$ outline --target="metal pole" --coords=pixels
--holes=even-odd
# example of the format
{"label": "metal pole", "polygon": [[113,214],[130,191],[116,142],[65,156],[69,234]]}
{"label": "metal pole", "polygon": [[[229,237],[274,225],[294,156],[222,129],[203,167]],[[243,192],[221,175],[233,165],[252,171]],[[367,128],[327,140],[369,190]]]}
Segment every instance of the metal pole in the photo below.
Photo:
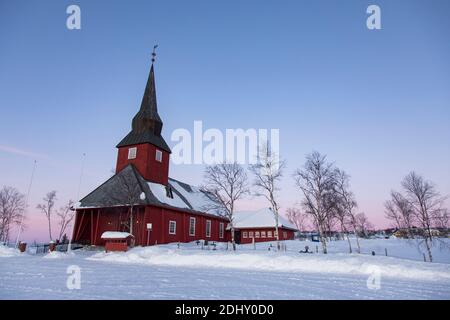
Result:
{"label": "metal pole", "polygon": [[[87,153],[83,153],[82,161],[81,166],[81,170],[80,174],[79,183],[77,191],[77,195],[75,205],[75,213],[76,211],[76,205],[79,199],[81,186],[82,179],[84,168],[84,162],[86,154]],[[71,246],[73,234],[72,224],[70,224],[70,226],[69,230],[72,230],[72,233],[69,238],[69,242],[67,251],[68,253],[71,252]]]}
{"label": "metal pole", "polygon": [[[37,161],[35,159],[29,185],[28,187],[25,205],[25,210],[27,210],[31,188],[34,177]],[[21,220],[19,226],[18,233],[16,239],[15,247],[17,247],[22,230],[25,213],[26,212],[24,212],[21,217]]]}

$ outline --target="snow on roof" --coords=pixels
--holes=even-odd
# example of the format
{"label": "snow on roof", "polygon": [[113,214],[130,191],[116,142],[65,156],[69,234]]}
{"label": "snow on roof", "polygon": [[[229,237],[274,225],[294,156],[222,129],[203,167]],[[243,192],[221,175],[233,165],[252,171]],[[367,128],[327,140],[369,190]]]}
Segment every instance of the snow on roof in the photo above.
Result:
{"label": "snow on roof", "polygon": [[189,185],[184,184],[184,185],[177,181],[171,178],[170,183],[173,188],[180,193],[183,198],[188,202],[192,209],[196,211],[209,213],[212,214],[216,214],[211,205],[212,200],[203,192],[197,187]]}
{"label": "snow on roof", "polygon": [[151,182],[147,182],[148,185],[152,194],[156,197],[159,202],[164,203],[171,206],[180,208],[189,209],[189,207],[176,193],[172,192],[173,198],[169,197],[167,194],[166,186],[165,186],[161,184]]}
{"label": "snow on roof", "polygon": [[123,232],[107,231],[102,234],[101,239],[125,239],[129,237],[133,237],[134,236],[129,233],[125,232]]}
{"label": "snow on roof", "polygon": [[128,199],[129,195],[123,185],[123,181],[127,181],[133,188],[132,192],[140,196],[135,205],[164,205],[185,210],[190,210],[203,213],[220,216],[220,212],[214,210],[213,201],[207,194],[198,188],[170,178],[167,186],[162,184],[152,182],[145,179],[134,166],[130,164],[118,173],[110,178],[74,205],[74,209],[129,206]]}
{"label": "snow on roof", "polygon": [[[275,216],[273,212],[270,208],[264,208],[259,210],[253,211],[245,211],[235,212],[233,216],[233,224],[235,228],[256,228],[271,227],[275,227]],[[283,216],[279,215],[278,227],[285,227],[285,228],[297,230],[295,226],[286,219]]]}

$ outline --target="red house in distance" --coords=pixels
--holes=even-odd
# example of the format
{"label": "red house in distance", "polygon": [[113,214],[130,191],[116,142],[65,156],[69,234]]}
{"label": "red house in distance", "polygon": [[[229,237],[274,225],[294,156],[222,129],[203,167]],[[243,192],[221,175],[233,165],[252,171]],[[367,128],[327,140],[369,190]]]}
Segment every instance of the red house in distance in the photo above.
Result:
{"label": "red house in distance", "polygon": [[[275,241],[277,237],[275,225],[275,216],[273,212],[269,207],[254,211],[242,211],[234,213],[234,220],[235,236],[238,242],[242,244],[257,242]],[[293,240],[297,228],[283,217],[279,215],[278,223],[279,240]]]}

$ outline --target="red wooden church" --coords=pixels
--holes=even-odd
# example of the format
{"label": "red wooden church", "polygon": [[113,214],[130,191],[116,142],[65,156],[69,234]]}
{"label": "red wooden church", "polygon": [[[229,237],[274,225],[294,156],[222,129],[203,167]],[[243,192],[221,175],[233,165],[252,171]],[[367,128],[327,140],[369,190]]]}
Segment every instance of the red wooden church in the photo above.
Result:
{"label": "red wooden church", "polygon": [[212,205],[210,197],[198,188],[176,180],[169,178],[169,159],[171,151],[161,134],[163,123],[158,114],[155,85],[154,67],[152,63],[140,109],[132,120],[132,129],[117,146],[118,154],[115,175],[86,196],[76,206],[76,215],[72,241],[83,244],[98,245],[105,244],[101,237],[105,231],[127,232],[131,234],[135,245],[149,245],[176,242],[188,242],[201,239],[213,241],[227,241],[231,238],[227,227],[229,221],[210,209],[217,206]]}
{"label": "red wooden church", "polygon": [[154,68],[152,64],[140,109],[132,121],[132,129],[117,146],[118,154],[115,175],[109,179],[81,200],[76,207],[76,215],[73,233],[73,241],[84,244],[99,245],[104,244],[101,235],[106,231],[128,232],[132,234],[136,245],[149,245],[173,242],[187,242],[200,239],[215,241],[226,241],[228,237],[226,231],[228,220],[207,209],[211,199],[197,187],[169,178],[169,159],[171,151],[161,134],[163,123],[158,114],[155,86]]}

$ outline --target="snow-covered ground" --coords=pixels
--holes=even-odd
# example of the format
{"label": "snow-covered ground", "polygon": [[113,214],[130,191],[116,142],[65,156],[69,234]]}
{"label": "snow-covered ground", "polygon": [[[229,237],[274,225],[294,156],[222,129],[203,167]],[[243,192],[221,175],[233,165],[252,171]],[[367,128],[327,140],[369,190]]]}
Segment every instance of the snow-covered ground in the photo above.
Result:
{"label": "snow-covered ground", "polygon": [[[256,251],[251,244],[239,246],[237,252],[225,251],[225,244],[219,244],[216,250],[202,248],[194,243],[177,245],[173,244],[143,248],[139,247],[124,253],[105,253],[101,251],[76,250],[72,254],[56,253],[41,255],[20,254],[11,248],[0,248],[0,299],[450,299],[450,252],[436,248],[433,253],[437,263],[423,263],[423,256],[410,241],[391,239],[362,240],[363,254],[347,254],[347,241],[330,241],[330,255],[298,253],[307,245],[315,252],[316,242],[286,241],[287,251],[278,252],[269,249],[269,243],[256,244]],[[81,289],[68,289],[66,284],[69,276],[66,269],[72,265],[79,267],[81,274]],[[365,254],[375,250],[376,255]],[[384,256],[386,247],[389,257]]]}

